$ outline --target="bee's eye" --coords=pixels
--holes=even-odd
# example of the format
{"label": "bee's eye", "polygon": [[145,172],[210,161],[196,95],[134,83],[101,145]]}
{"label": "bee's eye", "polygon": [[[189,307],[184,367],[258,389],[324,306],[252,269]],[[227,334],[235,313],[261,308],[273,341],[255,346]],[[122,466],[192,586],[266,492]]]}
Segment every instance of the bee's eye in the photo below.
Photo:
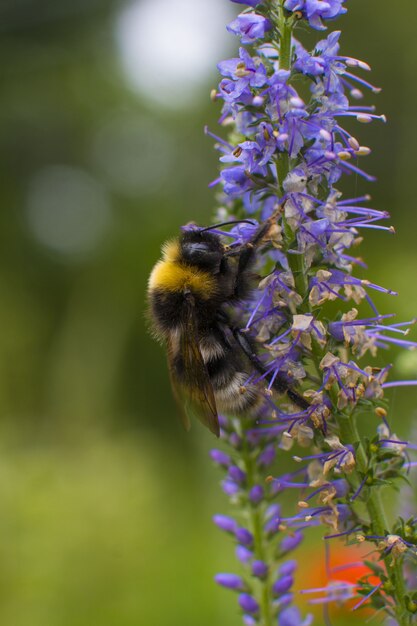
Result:
{"label": "bee's eye", "polygon": [[182,250],[183,256],[185,260],[200,267],[216,269],[219,267],[222,255],[217,250],[213,250],[213,247],[207,242],[189,242],[183,245]]}
{"label": "bee's eye", "polygon": [[184,255],[191,259],[195,258],[199,258],[206,253],[212,252],[211,251],[207,243],[203,242],[194,242],[186,244],[183,248]]}

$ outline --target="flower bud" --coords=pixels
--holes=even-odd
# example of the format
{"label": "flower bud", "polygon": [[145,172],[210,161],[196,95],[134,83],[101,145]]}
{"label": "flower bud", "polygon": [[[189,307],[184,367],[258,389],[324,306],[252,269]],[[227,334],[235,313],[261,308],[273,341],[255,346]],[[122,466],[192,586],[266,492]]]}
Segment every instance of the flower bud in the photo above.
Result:
{"label": "flower bud", "polygon": [[247,529],[243,528],[239,528],[235,531],[235,535],[238,542],[243,545],[247,547],[248,547],[252,546],[253,542],[253,537],[252,535]]}
{"label": "flower bud", "polygon": [[254,485],[249,492],[249,497],[250,501],[254,504],[257,504],[263,500],[264,496],[264,490],[262,486],[260,485]]}
{"label": "flower bud", "polygon": [[219,573],[214,578],[216,583],[224,587],[232,590],[241,591],[245,591],[247,588],[245,581],[239,576],[235,574],[223,573]]}
{"label": "flower bud", "polygon": [[242,609],[246,612],[251,614],[255,614],[259,612],[259,606],[256,600],[250,595],[246,593],[242,593],[239,597],[239,604]]}
{"label": "flower bud", "polygon": [[230,456],[223,452],[223,451],[215,449],[212,449],[210,452],[211,459],[216,463],[219,465],[227,467],[231,464],[231,460]]}
{"label": "flower bud", "polygon": [[293,585],[294,581],[293,577],[290,575],[285,575],[280,578],[273,583],[272,590],[274,595],[279,596],[284,594],[290,590]]}
{"label": "flower bud", "polygon": [[264,561],[260,560],[255,560],[252,564],[252,572],[253,576],[257,577],[262,579],[267,577],[268,572],[268,567],[266,563]]}
{"label": "flower bud", "polygon": [[232,518],[227,516],[221,515],[215,515],[212,519],[218,528],[226,532],[231,533],[235,533],[238,527],[237,522]]}

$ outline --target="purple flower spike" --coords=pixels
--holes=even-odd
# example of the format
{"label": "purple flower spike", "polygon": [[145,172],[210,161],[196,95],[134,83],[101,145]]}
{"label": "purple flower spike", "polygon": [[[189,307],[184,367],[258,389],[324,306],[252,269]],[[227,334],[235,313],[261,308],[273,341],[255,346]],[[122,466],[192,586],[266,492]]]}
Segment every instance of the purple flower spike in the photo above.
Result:
{"label": "purple flower spike", "polygon": [[[391,387],[413,384],[417,381],[387,381],[391,366],[379,369],[361,360],[368,354],[376,358],[379,348],[417,349],[417,341],[409,334],[417,320],[402,322],[380,313],[371,297],[397,293],[366,278],[366,265],[356,251],[367,230],[378,230],[387,238],[393,233],[385,207],[370,208],[367,194],[344,199],[338,181],[347,174],[371,183],[376,178],[361,166],[371,149],[360,141],[360,124],[387,121],[363,98],[380,90],[363,75],[371,69],[366,62],[343,54],[340,30],[318,36],[311,49],[306,47],[305,29],[326,30],[330,21],[346,13],[347,0],[282,0],[278,2],[231,0],[248,7],[228,25],[228,31],[239,36],[242,44],[236,57],[219,62],[220,81],[212,99],[222,101],[220,137],[208,130],[220,155],[220,172],[210,186],[219,185],[220,203],[213,232],[226,256],[216,269],[222,293],[231,293],[226,273],[232,268],[237,292],[231,301],[222,299],[221,314],[216,320],[220,355],[204,357],[218,407],[228,404],[225,395],[236,396],[235,408],[249,404],[253,408],[222,418],[220,438],[228,453],[215,450],[211,456],[223,473],[221,486],[238,513],[239,524],[223,517],[216,524],[234,536],[236,556],[246,575],[219,574],[216,581],[238,592],[245,626],[267,623],[265,601],[276,626],[310,626],[311,616],[303,617],[293,605],[296,561],[284,561],[313,528],[321,529],[327,546],[340,536],[359,542],[368,541],[377,555],[369,571],[381,581],[373,584],[365,574],[352,584],[334,582],[344,567],[329,568],[328,586],[301,592],[320,594],[309,601],[319,604],[355,596],[359,606],[378,607],[402,621],[410,610],[410,580],[401,572],[409,567],[413,536],[417,534],[417,517],[410,512],[383,529],[384,511],[377,492],[417,466],[416,451],[407,433],[396,434],[391,430],[387,396]],[[272,468],[278,452],[286,468],[285,455],[292,455],[295,466],[276,478]],[[242,296],[246,267],[264,278]],[[228,352],[231,345],[240,345],[245,368],[239,370]],[[365,431],[372,422],[378,423],[377,436],[366,440]],[[359,428],[342,427],[356,415]],[[223,394],[229,367],[234,377]],[[286,492],[281,508],[275,501]]]}
{"label": "purple flower spike", "polygon": [[240,576],[234,574],[224,573],[220,573],[215,576],[215,582],[221,586],[232,590],[239,591],[244,591],[248,588],[245,582]]}
{"label": "purple flower spike", "polygon": [[247,613],[252,614],[257,614],[259,611],[259,605],[255,598],[247,593],[244,593],[239,596],[239,604],[242,609]]}
{"label": "purple flower spike", "polygon": [[252,572],[253,576],[257,577],[262,579],[266,577],[268,573],[268,565],[263,561],[259,560],[255,560],[252,564]]}

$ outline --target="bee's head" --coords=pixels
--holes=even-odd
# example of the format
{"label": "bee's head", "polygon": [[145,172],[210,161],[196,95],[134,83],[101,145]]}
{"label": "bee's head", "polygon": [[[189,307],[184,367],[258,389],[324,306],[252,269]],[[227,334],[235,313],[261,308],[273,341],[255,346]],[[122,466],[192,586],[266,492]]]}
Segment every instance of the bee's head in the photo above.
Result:
{"label": "bee's head", "polygon": [[205,270],[209,270],[213,272],[219,271],[220,266],[224,253],[224,248],[218,235],[202,230],[196,229],[183,232],[180,238],[181,257],[187,263],[198,267]]}

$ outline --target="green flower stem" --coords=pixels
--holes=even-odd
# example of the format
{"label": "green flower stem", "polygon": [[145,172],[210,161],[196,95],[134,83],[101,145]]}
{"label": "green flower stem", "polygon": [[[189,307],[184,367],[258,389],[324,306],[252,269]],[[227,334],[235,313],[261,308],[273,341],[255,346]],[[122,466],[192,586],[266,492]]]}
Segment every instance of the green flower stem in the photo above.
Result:
{"label": "green flower stem", "polygon": [[287,254],[288,263],[294,278],[295,291],[303,297],[303,301],[299,308],[300,312],[306,312],[310,310],[308,299],[308,278],[306,274],[304,254],[296,253],[298,254]]}
{"label": "green flower stem", "polygon": [[289,21],[282,17],[280,28],[281,33],[280,44],[279,65],[279,69],[290,70],[291,66],[292,35],[293,25],[292,21]]}
{"label": "green flower stem", "polygon": [[[264,561],[268,566],[272,565],[269,561],[264,539],[263,523],[260,506],[252,506],[248,499],[247,505],[250,524],[254,539],[254,553],[257,559]],[[271,612],[272,600],[270,571],[265,579],[260,582],[261,587],[258,598],[260,606],[260,626],[273,626],[273,616]],[[242,458],[247,478],[247,482],[249,491],[253,486],[261,483],[263,479],[258,475],[256,464],[250,452],[244,431],[251,426],[242,421],[242,438],[243,443]]]}
{"label": "green flower stem", "polygon": [[283,181],[284,181],[289,171],[289,156],[287,152],[282,152],[276,160],[276,167],[277,177],[279,188],[279,194],[280,196],[284,195]]}
{"label": "green flower stem", "polygon": [[[293,25],[293,21],[285,18],[284,12],[282,4],[280,4],[279,9],[278,27],[280,35],[279,44],[279,69],[289,70],[291,66],[292,35]],[[289,171],[289,156],[288,152],[281,152],[276,161],[276,167],[281,196],[284,194],[283,183]]]}

